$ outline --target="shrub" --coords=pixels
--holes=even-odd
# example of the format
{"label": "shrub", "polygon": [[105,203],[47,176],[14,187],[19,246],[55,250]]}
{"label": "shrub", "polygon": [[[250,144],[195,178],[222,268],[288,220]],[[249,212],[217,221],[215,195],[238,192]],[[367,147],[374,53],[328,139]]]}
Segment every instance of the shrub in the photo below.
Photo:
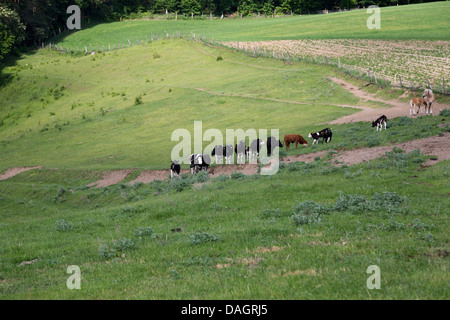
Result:
{"label": "shrub", "polygon": [[216,178],[217,181],[222,182],[228,181],[231,178],[227,175],[222,174],[220,175]]}
{"label": "shrub", "polygon": [[139,96],[135,98],[135,103],[133,104],[138,105],[139,105],[143,103],[142,98],[143,97]]}
{"label": "shrub", "polygon": [[241,172],[233,172],[230,176],[231,179],[234,180],[242,180],[246,179],[246,175]]}
{"label": "shrub", "polygon": [[73,226],[70,222],[63,219],[56,221],[55,226],[57,231],[65,232],[73,230]]}
{"label": "shrub", "polygon": [[320,223],[322,219],[319,213],[315,213],[307,215],[297,214],[292,216],[292,218],[295,224],[300,225],[310,224],[315,223]]}
{"label": "shrub", "polygon": [[153,229],[150,227],[142,228],[144,227],[140,227],[136,229],[134,233],[134,236],[139,239],[153,235],[154,233]]}
{"label": "shrub", "polygon": [[427,230],[431,230],[435,228],[435,225],[433,224],[429,225],[421,222],[420,221],[419,219],[415,219],[412,225],[412,228],[416,230],[424,231]]}
{"label": "shrub", "polygon": [[193,182],[201,183],[205,182],[209,179],[209,175],[208,172],[204,171],[201,171],[194,175],[193,176]]}
{"label": "shrub", "polygon": [[212,235],[208,233],[198,233],[190,236],[190,241],[192,245],[196,245],[209,242],[215,242],[220,240],[220,237],[216,235]]}
{"label": "shrub", "polygon": [[439,114],[439,116],[450,116],[450,109],[442,109]]}
{"label": "shrub", "polygon": [[316,202],[312,200],[308,200],[303,202],[297,202],[293,207],[295,215],[296,214],[306,214],[306,215],[318,213],[316,214],[325,214],[329,212],[330,208],[327,206]]}
{"label": "shrub", "polygon": [[189,180],[187,179],[173,179],[171,180],[170,181],[170,187],[175,189],[177,192],[181,192],[182,191],[188,186],[191,184]]}
{"label": "shrub", "polygon": [[393,213],[407,213],[408,209],[404,206],[409,198],[401,196],[394,192],[375,193],[370,200],[366,196],[355,194],[343,194],[340,191],[338,199],[335,204],[333,210],[338,211],[347,211],[353,213],[359,213],[371,211]]}
{"label": "shrub", "polygon": [[377,146],[381,144],[381,139],[377,136],[372,135],[367,137],[367,146],[369,147],[373,147]]}
{"label": "shrub", "polygon": [[220,61],[224,59],[220,56],[219,55],[216,59],[216,61]]}
{"label": "shrub", "polygon": [[134,242],[130,239],[124,238],[122,239],[120,239],[113,242],[113,249],[117,251],[123,251],[132,250],[136,248],[136,246]]}
{"label": "shrub", "polygon": [[370,205],[368,200],[366,196],[355,194],[344,194],[341,192],[339,192],[339,197],[334,206],[334,210],[339,211],[348,211],[354,213],[359,213],[366,210],[370,209]]}

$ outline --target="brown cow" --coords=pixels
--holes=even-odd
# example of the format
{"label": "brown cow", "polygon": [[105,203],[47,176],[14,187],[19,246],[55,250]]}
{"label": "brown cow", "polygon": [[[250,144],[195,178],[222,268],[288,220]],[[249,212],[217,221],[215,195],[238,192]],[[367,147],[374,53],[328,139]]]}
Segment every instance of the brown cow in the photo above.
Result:
{"label": "brown cow", "polygon": [[307,146],[308,146],[308,141],[304,139],[301,135],[291,134],[289,134],[284,136],[284,141],[286,146],[286,150],[289,150],[290,143],[295,143],[297,149],[297,146],[299,143],[304,145]]}

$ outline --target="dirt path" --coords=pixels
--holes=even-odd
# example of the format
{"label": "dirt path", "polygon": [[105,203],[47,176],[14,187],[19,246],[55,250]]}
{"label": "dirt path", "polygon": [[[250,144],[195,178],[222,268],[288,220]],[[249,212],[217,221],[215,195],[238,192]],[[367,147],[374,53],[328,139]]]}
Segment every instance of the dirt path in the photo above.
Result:
{"label": "dirt path", "polygon": [[[409,102],[403,102],[396,100],[384,100],[376,97],[372,94],[366,92],[357,86],[349,83],[341,79],[333,77],[329,77],[330,80],[340,85],[346,90],[354,95],[364,101],[372,101],[384,103],[390,105],[390,108],[374,109],[367,107],[354,107],[362,110],[351,115],[344,116],[330,122],[330,124],[339,124],[363,121],[374,121],[380,116],[384,114],[388,119],[402,116],[415,117],[409,115],[410,111]],[[442,109],[450,108],[450,105],[439,104],[437,101],[433,105],[433,115],[438,115]]]}
{"label": "dirt path", "polygon": [[124,180],[134,169],[127,169],[125,170],[120,170],[109,172],[104,173],[104,175],[102,179],[87,185],[87,186],[91,187],[102,188],[100,187],[105,187],[116,184]]}
{"label": "dirt path", "polygon": [[18,167],[7,169],[4,173],[0,175],[0,180],[5,180],[15,176],[16,175],[23,172],[34,169],[40,169],[43,167],[41,166],[35,166],[31,167]]}
{"label": "dirt path", "polygon": [[[245,98],[249,99],[258,100],[262,100],[276,102],[292,104],[305,105],[311,105],[311,102],[306,102],[287,100],[271,98],[255,97],[256,96],[245,95],[231,94],[219,93],[208,90],[204,88],[193,88],[196,90],[208,93],[212,95],[231,97]],[[362,107],[350,105],[340,104],[322,103],[318,102],[314,102],[315,105],[335,106],[340,107],[346,107],[362,109],[372,109],[368,107]]]}
{"label": "dirt path", "polygon": [[[395,145],[395,147],[400,148],[408,153],[419,148],[424,155],[436,156],[438,160],[427,160],[426,165],[431,165],[444,160],[450,159],[450,132],[445,132],[444,136],[435,136],[418,140],[409,141]],[[341,152],[333,158],[336,160],[346,163],[350,165],[372,160],[377,158],[392,150],[394,146],[381,146],[383,147],[363,148]]]}

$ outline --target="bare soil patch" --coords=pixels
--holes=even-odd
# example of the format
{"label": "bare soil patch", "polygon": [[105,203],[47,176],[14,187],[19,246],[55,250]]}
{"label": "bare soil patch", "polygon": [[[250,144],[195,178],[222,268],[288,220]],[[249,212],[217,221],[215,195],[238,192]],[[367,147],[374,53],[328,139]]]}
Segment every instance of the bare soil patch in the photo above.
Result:
{"label": "bare soil patch", "polygon": [[[450,132],[446,132],[443,136],[435,136],[422,139],[405,142],[394,145],[369,148],[362,148],[338,152],[333,158],[335,160],[350,165],[373,160],[382,156],[387,152],[391,151],[394,147],[402,149],[407,153],[417,149],[426,155],[437,157],[437,160],[428,160],[424,165],[431,165],[445,160],[450,159]],[[325,155],[327,151],[320,151],[318,152],[301,155],[286,156],[281,160],[285,162],[293,162],[298,161],[309,162],[313,161],[317,157],[321,157]]]}
{"label": "bare soil patch", "polygon": [[392,146],[388,146],[369,148],[365,148],[345,151],[337,155],[334,159],[346,163],[350,165],[372,160],[378,158],[391,150],[395,147],[400,148],[406,152],[410,152],[417,149],[426,155],[436,156],[438,160],[427,160],[426,165],[430,165],[445,160],[450,159],[450,133],[446,132],[443,136],[435,136],[418,140],[409,141]]}
{"label": "bare soil patch", "polygon": [[118,170],[110,172],[105,172],[102,179],[101,179],[86,186],[100,188],[105,187],[116,184],[120,182],[126,178],[132,171],[135,171],[132,169],[126,169],[124,170]]}
{"label": "bare soil patch", "polygon": [[4,173],[0,175],[0,180],[5,180],[13,177],[16,175],[29,170],[36,169],[40,169],[43,167],[41,166],[35,166],[31,167],[19,167],[7,169]]}

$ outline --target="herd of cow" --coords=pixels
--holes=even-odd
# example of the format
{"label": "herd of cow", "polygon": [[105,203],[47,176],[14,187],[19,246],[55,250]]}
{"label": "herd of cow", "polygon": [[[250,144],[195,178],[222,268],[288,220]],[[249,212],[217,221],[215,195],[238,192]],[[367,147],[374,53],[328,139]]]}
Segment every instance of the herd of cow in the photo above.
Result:
{"label": "herd of cow", "polygon": [[[236,154],[237,163],[242,163],[255,161],[259,156],[261,148],[266,144],[267,152],[267,156],[271,156],[276,147],[283,147],[282,142],[274,137],[269,137],[266,142],[260,139],[253,140],[248,147],[243,139],[233,147],[231,144],[223,146],[217,144],[212,151],[211,156],[215,156],[216,164],[222,164],[225,157],[225,164],[231,164],[233,159],[233,153]],[[432,105],[435,99],[432,90],[426,88],[421,98],[412,98],[410,101],[410,115],[414,112],[415,116],[416,114],[414,107],[417,107],[417,114],[419,114],[421,106],[424,106],[426,114],[432,114]],[[189,157],[191,174],[201,171],[207,171],[211,162],[211,158],[209,154],[193,154]],[[332,132],[329,127],[317,132],[309,133],[308,137],[313,139],[312,144],[319,143],[320,138],[325,143],[331,142]],[[291,144],[295,144],[296,149],[299,144],[308,146],[308,141],[304,139],[301,135],[293,134],[288,134],[284,136],[284,144],[288,151]],[[383,115],[371,123],[373,127],[377,126],[377,131],[387,128],[387,117]],[[171,167],[171,177],[179,176],[181,169],[180,163],[172,160]]]}
{"label": "herd of cow", "polygon": [[[209,154],[191,154],[189,159],[191,174],[200,172],[201,171],[207,171],[209,166],[211,163],[211,156],[214,156],[216,164],[222,164],[225,157],[225,164],[231,164],[233,159],[233,155],[236,154],[237,163],[242,163],[255,161],[256,162],[260,154],[260,152],[265,145],[267,152],[267,156],[271,156],[276,147],[282,148],[285,144],[287,151],[291,145],[295,144],[296,149],[300,143],[300,145],[308,146],[308,141],[304,139],[301,135],[293,134],[288,134],[284,136],[284,145],[281,141],[272,136],[265,141],[259,138],[252,141],[248,147],[243,139],[233,147],[231,144],[225,145],[216,145],[213,149],[210,156]],[[331,142],[332,132],[330,128],[327,128],[320,131],[312,133],[309,133],[308,137],[314,139],[312,144],[319,143],[320,138],[325,143]],[[171,177],[179,176],[181,169],[181,165],[176,161],[172,161],[171,166]]]}

